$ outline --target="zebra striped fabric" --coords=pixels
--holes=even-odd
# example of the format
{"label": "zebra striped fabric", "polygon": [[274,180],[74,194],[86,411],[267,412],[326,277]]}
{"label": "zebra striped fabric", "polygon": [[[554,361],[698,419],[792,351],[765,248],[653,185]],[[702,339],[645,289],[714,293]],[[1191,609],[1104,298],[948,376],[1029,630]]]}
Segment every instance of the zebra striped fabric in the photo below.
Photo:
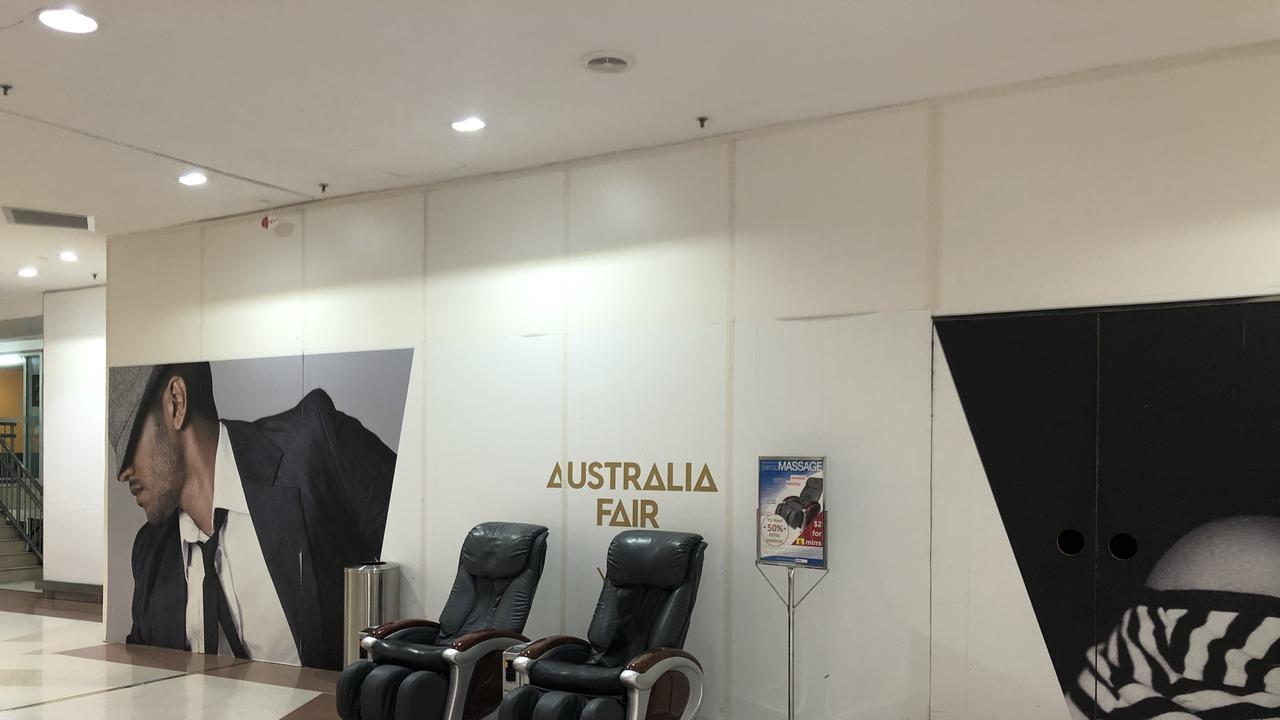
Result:
{"label": "zebra striped fabric", "polygon": [[1111,634],[1088,652],[1086,666],[1068,695],[1087,715],[1114,720],[1248,720],[1280,717],[1280,598],[1212,591],[1153,591],[1138,604],[1127,610]]}

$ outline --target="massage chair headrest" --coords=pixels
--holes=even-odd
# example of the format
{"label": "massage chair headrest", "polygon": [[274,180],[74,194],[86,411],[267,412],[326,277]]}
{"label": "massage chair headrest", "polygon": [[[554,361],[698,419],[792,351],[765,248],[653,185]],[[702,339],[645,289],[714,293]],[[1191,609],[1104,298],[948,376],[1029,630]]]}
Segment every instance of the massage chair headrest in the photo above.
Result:
{"label": "massage chair headrest", "polygon": [[542,526],[522,523],[491,522],[478,525],[471,530],[464,541],[461,554],[462,569],[473,576],[497,579],[514,577],[530,566],[531,562],[541,562],[542,557],[534,557],[534,553],[544,553],[548,529]]}
{"label": "massage chair headrest", "polygon": [[800,494],[799,498],[802,503],[816,502],[821,496],[823,491],[823,486],[824,478],[815,476],[808,478],[805,485]]}
{"label": "massage chair headrest", "polygon": [[696,534],[661,531],[631,530],[618,534],[611,543],[608,552],[606,578],[616,586],[644,586],[673,590],[684,583],[695,560],[699,558],[705,547],[702,536]]}

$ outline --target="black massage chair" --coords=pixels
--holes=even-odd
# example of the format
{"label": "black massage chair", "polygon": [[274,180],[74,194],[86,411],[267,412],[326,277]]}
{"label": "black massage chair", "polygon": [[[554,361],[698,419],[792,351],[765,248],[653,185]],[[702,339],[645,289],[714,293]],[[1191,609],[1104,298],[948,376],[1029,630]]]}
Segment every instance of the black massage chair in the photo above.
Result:
{"label": "black massage chair", "polygon": [[703,691],[702,669],[696,658],[682,650],[697,595],[706,544],[700,535],[658,531],[625,531],[610,543],[605,580],[585,641],[571,636],[554,636],[530,643],[512,663],[519,686],[502,699],[498,720],[692,720],[700,707]]}
{"label": "black massage chair", "polygon": [[355,662],[341,674],[336,691],[338,713],[345,720],[467,720],[484,717],[497,707],[502,695],[501,654],[508,647],[529,641],[519,633],[524,628],[543,569],[549,531],[545,526],[511,523],[484,523],[472,529],[463,543],[455,582],[438,623],[425,620],[403,620],[368,629],[361,645],[370,659]]}
{"label": "black massage chair", "polygon": [[823,495],[823,477],[809,477],[799,496],[787,496],[778,505],[775,512],[793,529],[804,528],[821,513],[821,504],[818,500]]}

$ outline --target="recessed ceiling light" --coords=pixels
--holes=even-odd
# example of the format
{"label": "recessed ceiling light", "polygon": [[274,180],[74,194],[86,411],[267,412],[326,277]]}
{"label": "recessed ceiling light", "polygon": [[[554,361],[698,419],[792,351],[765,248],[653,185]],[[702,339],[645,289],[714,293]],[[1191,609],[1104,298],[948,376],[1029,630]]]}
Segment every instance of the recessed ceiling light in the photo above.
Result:
{"label": "recessed ceiling light", "polygon": [[193,171],[180,176],[178,180],[182,184],[188,186],[199,186],[205,184],[207,181],[207,177],[202,173]]}
{"label": "recessed ceiling light", "polygon": [[27,278],[33,278],[37,276],[39,271],[34,267],[25,267],[21,269],[17,273],[20,277]]}
{"label": "recessed ceiling light", "polygon": [[74,263],[78,261],[78,256],[75,252],[67,250],[69,251],[63,251],[59,253],[59,259],[64,262]]}
{"label": "recessed ceiling light", "polygon": [[623,51],[615,50],[597,50],[584,54],[580,59],[581,65],[590,72],[602,74],[619,74],[629,69],[635,62],[634,56]]}
{"label": "recessed ceiling light", "polygon": [[92,33],[99,27],[95,19],[70,8],[62,8],[60,9],[47,9],[39,12],[38,18],[41,23],[53,29],[63,32],[78,34]]}
{"label": "recessed ceiling light", "polygon": [[486,123],[481,118],[473,116],[453,122],[451,126],[455,131],[467,133],[468,132],[474,132],[482,129],[486,127]]}

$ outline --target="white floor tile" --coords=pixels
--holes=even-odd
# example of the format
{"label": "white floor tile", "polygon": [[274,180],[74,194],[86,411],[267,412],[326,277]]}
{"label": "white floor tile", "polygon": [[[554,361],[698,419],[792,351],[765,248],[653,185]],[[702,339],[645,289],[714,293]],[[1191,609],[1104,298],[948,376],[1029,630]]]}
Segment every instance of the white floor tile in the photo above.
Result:
{"label": "white floor tile", "polygon": [[0,715],[4,719],[68,719],[95,718],[165,720],[172,718],[192,718],[250,720],[280,718],[318,696],[318,692],[285,688],[203,675],[185,675],[176,678],[25,708]]}
{"label": "white floor tile", "polygon": [[103,642],[103,625],[99,622],[94,622],[0,611],[0,667],[3,667],[5,658],[13,655],[37,653],[48,654],[86,647]]}
{"label": "white floor tile", "polygon": [[227,718],[237,720],[280,718],[319,696],[317,692],[224,678],[61,655],[62,651],[88,647],[103,641],[102,623],[0,611],[0,719],[23,718],[142,718],[162,720],[166,718]]}
{"label": "white floor tile", "polygon": [[[174,671],[104,662],[53,654],[11,654],[11,644],[0,645],[0,710],[8,709],[171,677],[181,673]],[[20,647],[26,643],[16,643]]]}

